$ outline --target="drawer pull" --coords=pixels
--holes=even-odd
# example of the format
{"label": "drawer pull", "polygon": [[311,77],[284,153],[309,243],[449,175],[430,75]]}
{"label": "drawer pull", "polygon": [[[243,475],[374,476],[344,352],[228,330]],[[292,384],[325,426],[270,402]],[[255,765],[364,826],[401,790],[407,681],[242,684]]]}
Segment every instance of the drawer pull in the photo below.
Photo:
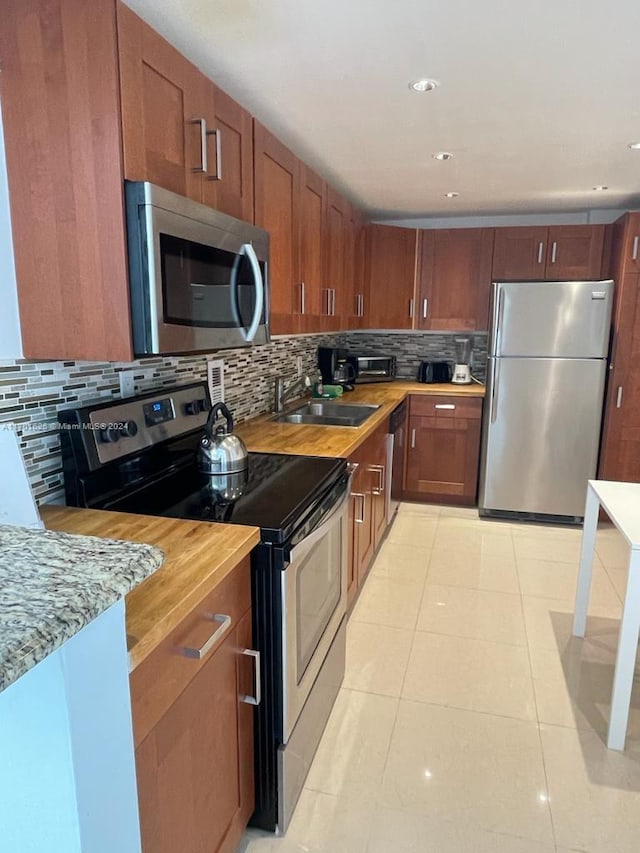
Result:
{"label": "drawer pull", "polygon": [[250,705],[258,706],[261,702],[261,657],[259,651],[251,649],[243,649],[242,654],[253,658],[255,663],[254,696],[246,695],[242,695],[239,700]]}
{"label": "drawer pull", "polygon": [[542,264],[543,258],[544,247],[544,243],[540,240],[538,247],[537,262],[538,264]]}
{"label": "drawer pull", "polygon": [[380,495],[384,494],[385,486],[385,467],[382,465],[370,465],[369,470],[378,473],[378,485],[371,491],[375,495]]}
{"label": "drawer pull", "polygon": [[355,518],[355,523],[359,524],[363,524],[365,521],[365,495],[362,493],[351,492],[352,497],[361,499],[361,512],[359,518],[357,515]]}
{"label": "drawer pull", "polygon": [[208,170],[207,155],[207,133],[206,119],[202,118],[195,118],[191,120],[191,124],[199,125],[200,131],[201,162],[198,167],[193,167],[191,171],[195,173],[202,173],[206,174]]}
{"label": "drawer pull", "polygon": [[183,653],[186,657],[202,660],[213,648],[231,626],[232,620],[230,616],[222,614],[209,614],[208,618],[213,621],[219,623],[219,626],[203,646],[199,648],[183,647]]}
{"label": "drawer pull", "polygon": [[632,255],[632,260],[635,260],[634,261],[638,259],[638,253],[639,239],[640,239],[638,235],[636,235],[633,240]]}
{"label": "drawer pull", "polygon": [[222,179],[222,162],[221,139],[221,134],[219,129],[206,131],[206,136],[215,136],[216,150],[216,173],[213,175],[207,175],[207,181],[218,181]]}
{"label": "drawer pull", "polygon": [[623,386],[618,386],[616,396],[616,408],[619,408],[618,409],[622,407],[623,393]]}
{"label": "drawer pull", "polygon": [[455,410],[456,406],[455,404],[435,404],[434,407],[435,409],[446,410]]}
{"label": "drawer pull", "polygon": [[557,255],[557,243],[555,240],[552,244],[552,248],[551,263],[556,263]]}
{"label": "drawer pull", "polygon": [[411,431],[411,449],[415,448],[416,444],[416,430],[414,427]]}

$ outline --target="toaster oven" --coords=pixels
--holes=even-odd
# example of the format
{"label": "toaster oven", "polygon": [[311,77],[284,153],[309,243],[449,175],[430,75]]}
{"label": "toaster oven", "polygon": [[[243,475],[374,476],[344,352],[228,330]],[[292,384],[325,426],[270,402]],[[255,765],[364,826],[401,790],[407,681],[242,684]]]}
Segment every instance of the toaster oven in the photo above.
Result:
{"label": "toaster oven", "polygon": [[355,373],[354,383],[386,382],[394,380],[396,376],[396,360],[395,356],[376,355],[366,355],[348,354],[347,361],[353,366]]}

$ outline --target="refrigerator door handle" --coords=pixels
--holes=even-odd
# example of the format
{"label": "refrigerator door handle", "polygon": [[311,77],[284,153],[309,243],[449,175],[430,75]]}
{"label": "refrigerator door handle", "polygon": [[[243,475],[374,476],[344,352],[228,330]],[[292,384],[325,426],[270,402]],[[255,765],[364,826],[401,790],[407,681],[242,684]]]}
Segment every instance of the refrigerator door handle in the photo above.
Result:
{"label": "refrigerator door handle", "polygon": [[497,416],[499,381],[500,359],[496,359],[494,362],[493,378],[491,392],[491,411],[490,422],[495,423]]}
{"label": "refrigerator door handle", "polygon": [[498,305],[497,320],[495,334],[495,354],[500,355],[502,331],[504,319],[504,291],[501,287],[498,293]]}

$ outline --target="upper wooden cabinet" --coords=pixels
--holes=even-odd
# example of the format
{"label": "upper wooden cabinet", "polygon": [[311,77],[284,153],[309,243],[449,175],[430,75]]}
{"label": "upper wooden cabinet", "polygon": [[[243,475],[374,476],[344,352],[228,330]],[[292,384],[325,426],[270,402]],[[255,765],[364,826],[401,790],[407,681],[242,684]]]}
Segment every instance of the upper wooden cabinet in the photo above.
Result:
{"label": "upper wooden cabinet", "polygon": [[301,284],[298,274],[298,222],[296,218],[299,195],[299,160],[281,142],[259,123],[254,121],[254,168],[255,224],[270,232],[270,311],[271,331],[276,334],[299,331],[304,300]]}
{"label": "upper wooden cabinet", "polygon": [[494,236],[494,229],[451,229],[447,230],[423,230],[419,232],[417,327],[422,329],[462,331],[482,330],[488,328],[488,309]]}
{"label": "upper wooden cabinet", "polygon": [[367,250],[366,255],[366,273],[369,304],[366,312],[368,328],[397,329],[412,329],[415,307],[414,290],[417,230],[412,229],[372,224],[366,227]]}
{"label": "upper wooden cabinet", "polygon": [[251,116],[126,6],[119,2],[117,6],[124,161],[124,176],[130,180],[146,180],[242,219],[251,220],[253,215],[253,145]]}
{"label": "upper wooden cabinet", "polygon": [[343,309],[345,301],[346,247],[346,239],[347,225],[350,214],[350,207],[347,201],[330,187],[328,189],[325,276],[324,286],[321,293],[322,298],[323,330],[330,331],[338,330],[341,326]]}
{"label": "upper wooden cabinet", "polygon": [[299,289],[300,332],[319,332],[323,327],[322,306],[322,291],[324,280],[327,207],[327,186],[324,180],[300,161],[296,220],[298,224],[297,278],[299,279]]}
{"label": "upper wooden cabinet", "polygon": [[595,280],[602,277],[605,225],[562,225],[561,226],[500,228],[496,229],[493,255],[492,276],[493,280]]}
{"label": "upper wooden cabinet", "polygon": [[119,76],[114,6],[108,2],[90,3],[82,0],[7,0],[2,6],[2,24],[0,28],[1,86],[5,143],[15,262],[24,357],[34,359],[73,359],[130,361],[133,356],[130,330],[121,157]]}

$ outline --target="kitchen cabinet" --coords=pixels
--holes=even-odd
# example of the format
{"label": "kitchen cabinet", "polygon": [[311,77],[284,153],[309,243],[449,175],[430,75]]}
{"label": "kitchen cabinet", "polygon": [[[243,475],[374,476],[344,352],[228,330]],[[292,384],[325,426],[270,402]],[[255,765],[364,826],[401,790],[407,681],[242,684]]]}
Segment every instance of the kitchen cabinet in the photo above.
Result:
{"label": "kitchen cabinet", "polygon": [[[142,844],[143,853],[173,853],[177,850],[206,850],[215,853],[234,853],[254,807],[253,758],[253,706],[246,700],[254,697],[254,655],[245,654],[251,647],[250,573],[249,558],[245,558],[130,675]],[[220,635],[208,649],[214,631]]]}
{"label": "kitchen cabinet", "polygon": [[461,331],[486,330],[488,326],[488,313],[494,238],[494,229],[444,229],[440,230],[423,230],[419,232],[418,257],[418,280],[417,327],[426,330]]}
{"label": "kitchen cabinet", "polygon": [[327,212],[327,186],[324,180],[303,163],[299,162],[300,173],[297,210],[298,234],[297,276],[300,288],[298,309],[300,313],[300,332],[314,332],[322,330],[322,299],[323,277],[326,261],[324,256]]}
{"label": "kitchen cabinet", "polygon": [[111,3],[88,4],[82,0],[8,0],[3,5],[0,31],[1,83],[4,131],[17,285],[24,356],[31,359],[72,359],[130,361],[133,356],[130,328],[122,187],[119,77],[115,13]]}
{"label": "kitchen cabinet", "polygon": [[349,547],[349,564],[347,590],[349,607],[365,579],[374,555],[384,536],[387,526],[386,508],[387,504],[387,493],[390,488],[386,449],[387,445],[388,423],[384,422],[349,459],[349,463],[356,466],[351,483],[351,494],[350,517],[352,523]]}
{"label": "kitchen cabinet", "polygon": [[372,224],[366,228],[366,275],[369,303],[366,313],[367,327],[386,329],[411,329],[413,325],[415,302],[414,293],[417,231],[414,229]]}
{"label": "kitchen cabinet", "polygon": [[347,224],[350,213],[349,206],[345,199],[329,186],[328,191],[327,213],[325,279],[321,295],[323,322],[322,327],[324,331],[335,331],[340,329],[345,296],[346,250],[346,236]]}
{"label": "kitchen cabinet", "polygon": [[640,212],[624,215],[614,224],[612,240],[612,276],[615,282],[610,366],[605,401],[604,419],[599,471],[599,478],[619,481],[640,482],[640,356],[640,269],[638,246],[640,242]]}
{"label": "kitchen cabinet", "polygon": [[264,127],[256,121],[254,125],[254,186],[255,224],[270,232],[270,320],[272,333],[294,333],[300,330],[303,298],[301,284],[298,278],[298,223],[296,217],[299,188],[299,160],[283,144]]}
{"label": "kitchen cabinet", "polygon": [[493,280],[596,280],[602,277],[605,254],[605,225],[559,225],[547,227],[527,227],[499,228],[495,230],[492,275]]}
{"label": "kitchen cabinet", "polygon": [[480,445],[482,398],[443,396],[427,396],[411,395],[409,407],[408,438],[403,487],[403,497],[407,499],[443,503],[475,505],[476,499]]}
{"label": "kitchen cabinet", "polygon": [[123,3],[117,3],[117,9],[124,166],[125,179],[148,181],[250,222],[253,216],[253,145],[251,116]]}

